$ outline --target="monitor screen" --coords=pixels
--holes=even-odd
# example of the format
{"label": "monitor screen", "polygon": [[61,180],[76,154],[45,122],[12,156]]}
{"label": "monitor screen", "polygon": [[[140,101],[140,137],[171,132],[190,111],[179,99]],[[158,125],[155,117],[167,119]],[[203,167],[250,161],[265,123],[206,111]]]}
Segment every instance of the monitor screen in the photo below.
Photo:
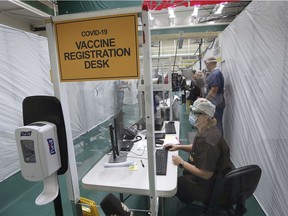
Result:
{"label": "monitor screen", "polygon": [[116,93],[116,102],[115,100],[116,106],[116,111],[114,117],[114,122],[115,138],[115,142],[118,150],[119,146],[119,145],[123,139],[124,135],[123,117],[123,110],[122,112],[123,104],[124,92],[120,90],[117,90]]}
{"label": "monitor screen", "polygon": [[114,120],[113,125],[114,126],[110,125],[109,124],[110,136],[112,148],[112,155],[110,161],[111,162],[116,163],[114,162],[119,162],[120,152],[120,144],[123,139],[124,134],[123,119],[123,114],[122,110],[123,104],[124,92],[120,90],[116,90],[115,103],[115,113],[113,119]]}
{"label": "monitor screen", "polygon": [[114,119],[115,138],[115,142],[118,150],[119,149],[119,145],[120,146],[122,141],[123,141],[124,136],[124,132],[123,117],[123,113],[122,108],[117,114]]}
{"label": "monitor screen", "polygon": [[125,162],[127,159],[127,155],[125,154],[120,153],[122,154],[120,154],[118,145],[117,145],[115,141],[118,139],[115,139],[115,132],[116,132],[114,127],[113,127],[111,123],[109,126],[110,136],[112,148],[112,154],[109,160],[109,163],[118,163]]}
{"label": "monitor screen", "polygon": [[110,138],[112,150],[112,156],[113,160],[116,160],[117,155],[119,155],[119,152],[115,144],[115,140],[114,129],[111,123],[109,126]]}
{"label": "monitor screen", "polygon": [[[140,119],[143,118],[145,118],[145,96],[146,95],[142,94],[138,97],[140,98],[138,99],[142,101],[139,101],[139,109],[141,113],[139,114],[141,114]],[[155,115],[157,112],[157,107],[159,107],[160,101],[159,92],[153,92],[153,110]]]}
{"label": "monitor screen", "polygon": [[116,90],[115,106],[116,110],[115,108],[115,115],[116,117],[118,113],[122,110],[123,104],[124,95],[124,91],[118,90]]}

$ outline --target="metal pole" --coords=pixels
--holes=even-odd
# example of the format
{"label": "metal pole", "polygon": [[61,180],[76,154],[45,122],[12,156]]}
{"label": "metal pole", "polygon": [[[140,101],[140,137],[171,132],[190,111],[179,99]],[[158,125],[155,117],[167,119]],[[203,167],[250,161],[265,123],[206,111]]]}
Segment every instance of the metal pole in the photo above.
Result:
{"label": "metal pole", "polygon": [[145,105],[146,123],[147,139],[147,143],[152,145],[147,145],[148,157],[149,184],[150,194],[150,210],[152,216],[157,216],[158,212],[157,202],[156,185],[155,156],[154,158],[155,152],[154,117],[153,100],[153,96],[152,98],[153,93],[152,72],[152,67],[151,48],[150,43],[151,45],[151,34],[149,26],[148,10],[142,10],[142,19],[143,27],[142,25],[143,35],[143,52],[144,74],[144,78],[145,100]]}
{"label": "metal pole", "polygon": [[54,202],[54,211],[56,216],[63,216],[63,211],[61,199],[60,189],[58,189],[58,196],[54,199],[53,204]]}
{"label": "metal pole", "polygon": [[199,70],[202,70],[202,57],[201,48],[203,41],[202,37],[200,40],[199,47]]}
{"label": "metal pole", "polygon": [[73,215],[78,215],[79,209],[76,208],[82,207],[79,204],[80,198],[80,194],[77,169],[75,155],[73,142],[71,125],[70,118],[67,93],[66,87],[66,83],[60,83],[60,80],[58,68],[58,62],[56,48],[55,35],[55,31],[54,31],[52,19],[50,20],[46,20],[46,27],[48,42],[50,61],[52,73],[52,79],[54,91],[55,96],[61,101],[62,108],[65,121],[66,134],[67,138],[68,160],[68,169],[66,173],[65,172],[66,177],[66,181],[69,198],[72,202],[72,207]]}

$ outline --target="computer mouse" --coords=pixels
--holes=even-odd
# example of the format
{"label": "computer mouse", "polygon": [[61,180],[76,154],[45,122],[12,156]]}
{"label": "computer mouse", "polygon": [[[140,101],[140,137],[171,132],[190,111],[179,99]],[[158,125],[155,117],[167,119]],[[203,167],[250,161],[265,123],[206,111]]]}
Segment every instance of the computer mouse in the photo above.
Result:
{"label": "computer mouse", "polygon": [[172,148],[173,147],[168,145],[163,147],[166,148],[164,149],[168,150]]}

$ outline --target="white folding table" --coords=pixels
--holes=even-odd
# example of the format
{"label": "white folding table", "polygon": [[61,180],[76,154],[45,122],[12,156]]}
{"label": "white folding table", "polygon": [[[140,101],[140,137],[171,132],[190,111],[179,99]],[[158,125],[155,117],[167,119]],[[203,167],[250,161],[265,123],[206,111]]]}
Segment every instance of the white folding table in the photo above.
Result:
{"label": "white folding table", "polygon": [[[135,162],[138,166],[137,170],[132,171],[127,168],[129,167],[104,167],[104,164],[107,163],[111,155],[106,155],[83,177],[82,182],[83,188],[89,190],[124,193],[128,194],[149,195],[149,182],[147,152],[147,141],[143,132],[141,132],[142,140],[135,143],[133,147],[127,156],[127,160]],[[163,176],[159,175],[156,176],[156,186],[157,196],[162,197],[170,197],[175,195],[177,191],[177,180],[178,172],[177,166],[174,165],[172,161],[172,155],[177,155],[178,151],[168,151],[167,174]],[[176,134],[166,134],[164,144],[169,143],[179,143],[179,122],[175,121]],[[142,165],[141,160],[142,160],[144,167]]]}

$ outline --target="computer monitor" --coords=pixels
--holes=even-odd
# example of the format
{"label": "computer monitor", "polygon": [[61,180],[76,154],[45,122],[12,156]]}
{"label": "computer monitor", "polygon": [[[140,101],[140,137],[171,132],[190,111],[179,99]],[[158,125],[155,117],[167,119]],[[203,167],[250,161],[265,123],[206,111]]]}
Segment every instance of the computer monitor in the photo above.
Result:
{"label": "computer monitor", "polygon": [[115,92],[116,94],[114,99],[115,105],[115,113],[114,111],[115,115],[113,116],[117,116],[117,114],[121,111],[122,111],[123,104],[124,98],[124,91],[119,89],[118,88]]}
{"label": "computer monitor", "polygon": [[118,163],[125,162],[127,159],[127,155],[128,154],[120,153],[119,148],[116,143],[115,140],[115,129],[112,125],[111,123],[109,126],[110,137],[112,149],[112,154],[109,160],[109,163]]}
{"label": "computer monitor", "polygon": [[122,111],[123,105],[124,93],[125,92],[117,90],[119,91],[116,91],[116,108],[114,117],[113,122],[114,120],[114,126],[115,144],[118,151],[120,150],[120,149],[119,145],[123,139],[124,135],[123,117],[123,109]]}
{"label": "computer monitor", "polygon": [[114,119],[114,123],[116,139],[116,140],[117,145],[119,141],[119,144],[122,139],[123,141],[124,133],[123,116],[123,113],[122,108],[117,114]]}
{"label": "computer monitor", "polygon": [[134,144],[134,141],[124,140],[124,126],[123,117],[123,113],[122,108],[118,113],[114,119],[114,124],[115,138],[116,136],[115,142],[118,150],[123,151],[130,151]]}
{"label": "computer monitor", "polygon": [[[153,106],[154,116],[155,130],[162,130],[164,119],[164,113],[159,106],[160,104],[160,98],[157,97],[157,92],[153,92]],[[142,105],[142,107],[140,107],[142,110],[142,116],[138,123],[137,122],[137,126],[139,130],[143,130],[146,129],[145,111],[145,101],[144,94],[140,97],[142,102],[138,103]]]}

